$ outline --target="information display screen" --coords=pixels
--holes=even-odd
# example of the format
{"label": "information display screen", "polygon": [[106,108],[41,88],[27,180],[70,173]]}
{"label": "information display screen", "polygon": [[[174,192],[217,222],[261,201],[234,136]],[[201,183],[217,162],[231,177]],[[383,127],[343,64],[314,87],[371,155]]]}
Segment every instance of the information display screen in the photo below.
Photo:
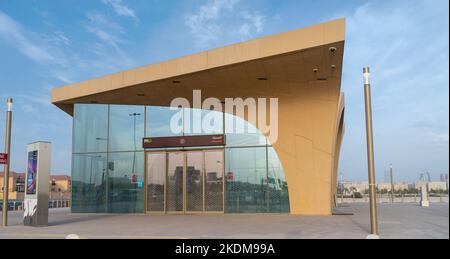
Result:
{"label": "information display screen", "polygon": [[28,153],[28,157],[27,176],[27,183],[26,181],[27,187],[26,189],[27,195],[32,195],[36,194],[37,182],[37,163],[38,151],[32,151]]}

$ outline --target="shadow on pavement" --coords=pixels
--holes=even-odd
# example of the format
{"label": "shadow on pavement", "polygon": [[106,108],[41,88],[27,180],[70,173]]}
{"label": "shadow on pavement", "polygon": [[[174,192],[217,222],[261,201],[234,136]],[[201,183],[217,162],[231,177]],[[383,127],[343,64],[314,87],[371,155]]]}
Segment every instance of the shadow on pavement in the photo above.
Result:
{"label": "shadow on pavement", "polygon": [[49,227],[56,226],[65,225],[69,225],[75,223],[85,222],[90,221],[100,220],[113,217],[116,217],[116,215],[79,215],[73,216],[75,215],[68,215],[74,218],[67,218],[59,220],[49,220]]}

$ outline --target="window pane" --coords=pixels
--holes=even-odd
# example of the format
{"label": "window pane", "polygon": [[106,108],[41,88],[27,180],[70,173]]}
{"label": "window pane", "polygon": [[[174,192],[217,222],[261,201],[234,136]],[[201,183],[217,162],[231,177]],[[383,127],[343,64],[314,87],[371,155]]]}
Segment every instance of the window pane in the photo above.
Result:
{"label": "window pane", "polygon": [[226,209],[228,213],[250,213],[267,212],[266,203],[266,190],[267,186],[266,181],[267,177],[266,170],[266,150],[265,146],[260,148],[238,148],[226,149],[226,169],[228,176],[232,175],[232,177],[227,177],[226,192]]}
{"label": "window pane", "polygon": [[142,140],[144,136],[144,122],[145,110],[144,106],[134,106],[112,105],[110,106],[109,135],[109,151],[126,151],[143,150],[142,144]]}
{"label": "window pane", "polygon": [[171,128],[171,121],[172,117],[179,113],[181,111],[180,109],[172,111],[169,107],[153,107],[149,106],[147,109],[147,122],[146,137],[156,137],[183,136],[183,121],[181,115],[177,125],[180,130],[179,132],[173,132]]}
{"label": "window pane", "polygon": [[108,123],[108,105],[75,104],[74,110],[73,127],[73,153],[98,152],[107,152]]}
{"label": "window pane", "polygon": [[165,212],[165,200],[164,193],[165,195],[166,161],[166,153],[161,153],[155,154],[151,153],[147,155],[147,196],[147,200],[148,204],[147,207],[149,211],[156,212]]}
{"label": "window pane", "polygon": [[288,187],[284,171],[278,156],[276,152],[273,147],[268,147],[268,173],[269,177],[268,179],[269,201],[269,212],[276,213],[289,213],[290,209]]}
{"label": "window pane", "polygon": [[144,152],[128,152],[126,153],[110,153],[108,159],[109,180],[108,199],[108,212],[113,213],[144,213],[144,188],[143,184],[144,178]]}
{"label": "window pane", "polygon": [[172,212],[178,212],[183,211],[183,191],[184,187],[183,172],[184,157],[184,153],[180,152],[175,153],[168,153],[168,162],[167,185],[167,211]]}
{"label": "window pane", "polygon": [[235,147],[256,146],[266,146],[266,138],[255,126],[240,118],[226,113],[225,119],[226,117],[225,125],[226,123],[226,138],[227,146]]}
{"label": "window pane", "polygon": [[106,212],[106,158],[106,154],[87,154],[85,155],[73,155],[72,182],[72,213],[102,213]]}
{"label": "window pane", "polygon": [[186,191],[186,211],[203,211],[203,152],[187,152],[186,155]]}
{"label": "window pane", "polygon": [[223,211],[223,179],[224,181],[223,172],[223,151],[206,151],[205,154],[205,169],[206,173],[205,182],[205,211],[217,211],[215,212]]}
{"label": "window pane", "polygon": [[186,118],[186,116],[184,119],[185,124],[184,129],[184,134],[188,136],[193,135],[210,135],[223,134],[223,113],[214,111],[195,109],[185,109],[185,115],[190,117]]}

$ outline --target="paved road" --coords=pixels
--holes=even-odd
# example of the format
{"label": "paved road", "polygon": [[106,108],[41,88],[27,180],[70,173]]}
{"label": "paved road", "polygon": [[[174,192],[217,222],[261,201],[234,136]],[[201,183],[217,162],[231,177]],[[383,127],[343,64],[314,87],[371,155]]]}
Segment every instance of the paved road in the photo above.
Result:
{"label": "paved road", "polygon": [[[190,239],[222,238],[229,239],[260,239],[281,239],[285,238],[294,239],[339,239],[343,238],[354,239],[365,238],[369,230],[369,224],[368,220],[369,208],[364,204],[344,204],[335,211],[339,214],[355,213],[352,215],[337,215],[329,217],[311,217],[284,215],[198,215],[176,216],[124,215],[90,215],[70,214],[67,209],[50,210],[50,227],[34,228],[21,226],[21,213],[15,212],[10,213],[10,227],[4,228],[0,227],[0,238],[41,238],[56,239],[63,238],[69,234],[77,234],[84,238],[103,238]],[[428,209],[411,204],[379,205],[379,218],[381,237],[392,239],[412,239],[416,238],[435,239],[449,239],[449,208],[448,204],[434,204]]]}

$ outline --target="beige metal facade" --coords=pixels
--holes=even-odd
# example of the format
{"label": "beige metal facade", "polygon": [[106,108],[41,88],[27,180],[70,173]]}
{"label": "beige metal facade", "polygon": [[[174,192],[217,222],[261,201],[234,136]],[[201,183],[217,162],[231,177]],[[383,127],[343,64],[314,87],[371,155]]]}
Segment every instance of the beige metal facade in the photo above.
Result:
{"label": "beige metal facade", "polygon": [[[279,137],[274,146],[282,163],[286,176],[289,189],[291,213],[305,215],[331,215],[336,191],[337,172],[341,142],[344,132],[344,98],[341,92],[341,82],[345,37],[345,20],[341,19],[309,27],[204,52],[156,64],[142,67],[54,89],[51,102],[72,116],[74,103],[90,103],[169,106],[172,99],[180,96],[192,101],[192,90],[202,90],[202,99],[213,97],[221,99],[230,98],[262,97],[279,99]],[[257,80],[264,77],[268,80]]]}

